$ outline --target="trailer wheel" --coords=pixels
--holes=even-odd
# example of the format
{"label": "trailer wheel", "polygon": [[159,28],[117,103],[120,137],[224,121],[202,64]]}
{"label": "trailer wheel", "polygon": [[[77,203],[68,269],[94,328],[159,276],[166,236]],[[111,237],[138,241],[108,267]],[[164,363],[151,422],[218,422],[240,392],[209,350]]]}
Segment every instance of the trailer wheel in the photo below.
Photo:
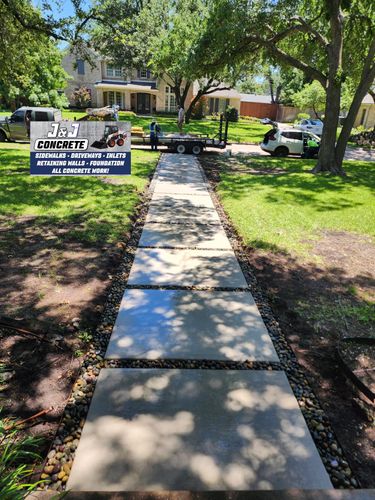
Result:
{"label": "trailer wheel", "polygon": [[198,155],[202,153],[203,149],[203,145],[199,143],[200,144],[193,144],[191,150],[194,155]]}
{"label": "trailer wheel", "polygon": [[123,146],[125,141],[124,140],[123,138],[119,138],[117,141],[117,145],[119,146]]}
{"label": "trailer wheel", "polygon": [[116,143],[114,139],[110,139],[108,142],[108,146],[110,147],[114,147]]}
{"label": "trailer wheel", "polygon": [[176,148],[176,152],[179,154],[185,154],[186,152],[186,144],[182,143],[178,144],[177,144]]}

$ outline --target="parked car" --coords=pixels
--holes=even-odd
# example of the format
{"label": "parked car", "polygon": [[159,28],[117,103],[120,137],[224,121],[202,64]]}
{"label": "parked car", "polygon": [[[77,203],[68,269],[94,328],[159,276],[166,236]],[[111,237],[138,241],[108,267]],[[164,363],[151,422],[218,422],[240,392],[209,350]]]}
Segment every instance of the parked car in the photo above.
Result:
{"label": "parked car", "polygon": [[307,132],[311,132],[317,136],[321,136],[322,135],[323,127],[323,123],[321,120],[317,119],[304,119],[294,125],[294,127],[300,130]]}
{"label": "parked car", "polygon": [[269,153],[273,156],[281,157],[285,157],[289,155],[302,155],[304,151],[304,147],[309,138],[313,138],[316,142],[320,143],[320,138],[315,134],[308,132],[298,131],[293,128],[287,128],[283,129],[275,128],[267,132],[264,137],[263,141],[260,145],[261,149]]}
{"label": "parked car", "polygon": [[7,140],[14,141],[18,140],[27,141],[30,139],[29,134],[29,123],[33,121],[61,121],[62,119],[61,111],[53,108],[33,107],[23,106],[15,111],[9,118],[7,117],[0,119],[0,142]]}
{"label": "parked car", "polygon": [[277,125],[276,122],[275,122],[269,118],[264,118],[260,120],[260,123],[266,125],[271,125],[275,126]]}

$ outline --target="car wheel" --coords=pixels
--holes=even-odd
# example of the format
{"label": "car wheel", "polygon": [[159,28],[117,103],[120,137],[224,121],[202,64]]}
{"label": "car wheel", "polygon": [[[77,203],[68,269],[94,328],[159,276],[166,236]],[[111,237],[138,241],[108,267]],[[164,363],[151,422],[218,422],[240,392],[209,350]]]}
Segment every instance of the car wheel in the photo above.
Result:
{"label": "car wheel", "polygon": [[119,146],[123,146],[125,141],[123,140],[125,139],[119,138],[117,141],[117,145]]}
{"label": "car wheel", "polygon": [[195,144],[193,145],[191,150],[194,155],[198,155],[201,154],[203,149],[202,144]]}
{"label": "car wheel", "polygon": [[0,130],[0,142],[5,142],[7,139],[6,135],[4,131]]}
{"label": "car wheel", "polygon": [[176,146],[176,152],[179,154],[185,154],[186,152],[186,145],[182,143]]}
{"label": "car wheel", "polygon": [[279,146],[281,147],[276,148],[274,152],[274,156],[277,157],[287,157],[289,153],[289,152],[288,148],[284,146]]}
{"label": "car wheel", "polygon": [[116,143],[114,139],[112,139],[108,141],[108,146],[110,147],[114,147]]}

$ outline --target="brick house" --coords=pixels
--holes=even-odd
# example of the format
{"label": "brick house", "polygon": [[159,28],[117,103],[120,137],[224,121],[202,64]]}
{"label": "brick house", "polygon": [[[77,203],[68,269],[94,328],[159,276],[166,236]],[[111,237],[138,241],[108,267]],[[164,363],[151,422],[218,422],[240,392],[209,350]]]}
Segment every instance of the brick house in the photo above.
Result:
{"label": "brick house", "polygon": [[[157,112],[176,112],[177,108],[174,94],[169,84],[164,80],[153,76],[148,69],[126,69],[115,66],[103,60],[98,60],[97,64],[93,67],[86,61],[79,59],[73,54],[67,53],[63,59],[63,66],[66,72],[72,77],[68,82],[65,93],[70,103],[73,105],[72,92],[82,86],[87,87],[91,94],[91,107],[97,107],[118,104],[122,110],[133,111],[138,114],[149,114]],[[187,103],[194,97],[192,88],[187,98]]]}

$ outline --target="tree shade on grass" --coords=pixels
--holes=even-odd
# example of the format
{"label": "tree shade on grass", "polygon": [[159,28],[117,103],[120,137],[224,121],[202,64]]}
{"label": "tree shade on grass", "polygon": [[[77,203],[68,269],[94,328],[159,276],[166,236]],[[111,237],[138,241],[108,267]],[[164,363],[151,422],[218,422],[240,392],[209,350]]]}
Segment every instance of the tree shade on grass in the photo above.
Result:
{"label": "tree shade on grass", "polygon": [[29,144],[1,143],[0,148],[0,189],[1,193],[0,214],[1,222],[11,226],[17,217],[28,216],[36,216],[42,230],[45,223],[67,223],[72,225],[68,236],[92,243],[116,241],[130,226],[129,217],[132,213],[142,191],[148,181],[148,177],[156,166],[157,155],[148,151],[132,151],[132,176],[116,177],[114,184],[101,177],[33,177],[29,175]]}
{"label": "tree shade on grass", "polygon": [[346,179],[329,175],[318,177],[309,175],[313,161],[292,159],[253,158],[242,161],[241,172],[229,167],[222,172],[218,192],[224,208],[247,245],[254,247],[307,255],[311,244],[309,240],[318,240],[320,231],[325,230],[347,231],[375,237],[375,209],[372,196],[375,185],[375,164],[370,162],[346,161],[345,166],[348,175]]}

